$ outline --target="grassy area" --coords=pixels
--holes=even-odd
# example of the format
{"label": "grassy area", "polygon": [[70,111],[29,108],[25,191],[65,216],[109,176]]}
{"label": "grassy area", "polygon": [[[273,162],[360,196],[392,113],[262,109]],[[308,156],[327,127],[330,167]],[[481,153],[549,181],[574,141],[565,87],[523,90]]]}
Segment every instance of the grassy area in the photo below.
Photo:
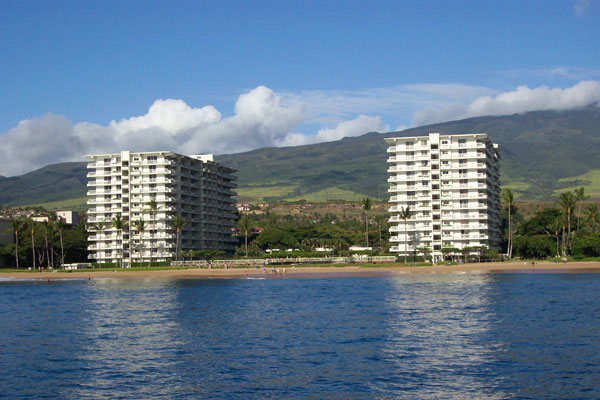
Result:
{"label": "grassy area", "polygon": [[336,200],[341,199],[348,202],[355,201],[359,201],[366,197],[370,197],[364,194],[335,187],[331,187],[326,189],[315,192],[304,194],[301,196],[287,199],[285,200],[292,201],[297,201],[303,199],[310,202],[326,202],[329,200]]}
{"label": "grassy area", "polygon": [[519,199],[523,193],[527,192],[530,188],[531,184],[523,180],[516,179],[512,179],[508,177],[503,178],[502,190],[509,189],[513,191],[516,199]]}
{"label": "grassy area", "polygon": [[78,198],[64,200],[51,202],[32,204],[26,205],[22,207],[30,206],[31,207],[35,207],[39,206],[44,207],[47,211],[70,210],[80,211],[87,209],[87,197],[82,197]]}
{"label": "grassy area", "polygon": [[239,187],[235,189],[238,194],[238,197],[245,199],[258,201],[262,201],[266,198],[280,197],[286,195],[290,193],[297,188],[297,185],[283,184],[278,185],[250,186]]}
{"label": "grassy area", "polygon": [[600,169],[595,169],[589,171],[583,175],[559,179],[559,182],[565,185],[570,185],[564,188],[554,191],[557,196],[561,193],[567,191],[571,191],[577,188],[584,187],[585,189],[585,193],[590,195],[595,198],[600,198]]}

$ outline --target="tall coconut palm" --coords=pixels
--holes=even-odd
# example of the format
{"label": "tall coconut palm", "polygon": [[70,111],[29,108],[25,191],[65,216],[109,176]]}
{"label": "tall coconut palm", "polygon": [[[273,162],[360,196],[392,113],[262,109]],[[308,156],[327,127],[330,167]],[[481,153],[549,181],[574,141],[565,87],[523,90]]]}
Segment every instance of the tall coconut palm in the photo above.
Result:
{"label": "tall coconut palm", "polygon": [[51,267],[50,260],[50,254],[48,237],[50,229],[50,224],[49,220],[42,222],[42,229],[44,234],[45,244],[45,251],[46,255],[47,267]]}
{"label": "tall coconut palm", "polygon": [[32,247],[32,255],[33,269],[36,269],[35,248],[35,238],[36,224],[34,220],[30,217],[27,220],[28,229],[31,235]]}
{"label": "tall coconut palm", "polygon": [[173,227],[176,231],[176,261],[178,261],[180,242],[181,231],[187,223],[181,216],[176,216],[173,222]]}
{"label": "tall coconut palm", "polygon": [[63,235],[63,231],[65,227],[65,223],[60,217],[56,219],[55,227],[59,235],[61,250],[61,257],[60,261],[61,267],[64,263],[64,254]]}
{"label": "tall coconut palm", "polygon": [[103,235],[104,232],[107,227],[106,223],[104,221],[100,221],[92,225],[94,230],[96,231],[96,235],[97,243],[100,243],[100,236]]}
{"label": "tall coconut palm", "polygon": [[143,239],[142,237],[146,227],[146,223],[145,222],[141,217],[133,222],[134,226],[134,229],[138,232],[139,236],[139,249],[138,249],[140,256],[140,262],[144,261],[143,260],[142,249],[143,251]]}
{"label": "tall coconut palm", "polygon": [[383,241],[382,240],[382,226],[385,219],[385,216],[380,214],[378,216],[377,214],[374,218],[378,226],[379,242]]}
{"label": "tall coconut palm", "polygon": [[238,221],[238,226],[240,230],[244,233],[245,242],[245,257],[248,258],[248,234],[252,227],[252,222],[248,215],[244,214],[243,214],[241,218]]}
{"label": "tall coconut palm", "polygon": [[119,259],[119,264],[122,269],[123,251],[122,240],[120,240],[123,231],[126,227],[126,222],[119,213],[112,219],[112,224],[115,229],[116,229],[118,242],[120,246]]}
{"label": "tall coconut palm", "polygon": [[564,192],[559,195],[558,204],[563,211],[564,211],[567,218],[567,228],[566,245],[567,251],[571,246],[571,217],[576,204],[576,200],[572,192]]}
{"label": "tall coconut palm", "polygon": [[23,227],[24,225],[22,219],[18,218],[11,217],[10,222],[11,222],[11,226],[15,239],[15,254],[16,264],[17,270],[19,267],[19,257],[18,253],[19,241],[19,232]]}
{"label": "tall coconut palm", "polygon": [[410,220],[411,214],[410,207],[408,206],[406,207],[401,207],[400,211],[399,216],[402,220],[404,220],[405,241],[404,262],[406,265],[407,261],[407,249],[408,243],[407,226],[407,222],[409,218]]}
{"label": "tall coconut palm", "polygon": [[[149,211],[152,215],[153,229],[155,231],[157,230],[156,221],[156,215],[159,208],[158,204],[155,198],[152,198],[147,204]],[[149,266],[151,266],[152,260],[153,246],[154,238],[154,234],[152,234],[150,250],[150,255]]]}
{"label": "tall coconut palm", "polygon": [[585,193],[585,189],[586,188],[582,187],[578,189],[575,189],[574,194],[574,196],[578,206],[577,221],[577,231],[579,231],[580,225],[581,210],[581,206],[583,201],[590,198],[590,195],[586,195]]}
{"label": "tall coconut palm", "polygon": [[597,206],[594,204],[589,207],[586,211],[586,217],[587,223],[591,231],[591,232],[595,233],[600,227],[600,211],[599,211]]}
{"label": "tall coconut palm", "polygon": [[508,216],[508,239],[507,254],[509,259],[512,258],[513,242],[513,216],[514,200],[514,196],[513,192],[509,189],[502,190],[501,196],[502,200],[507,204]]}
{"label": "tall coconut palm", "polygon": [[368,213],[372,206],[372,202],[370,198],[363,198],[361,202],[362,207],[365,213],[365,231],[366,243],[366,247],[369,247],[369,243],[368,222]]}

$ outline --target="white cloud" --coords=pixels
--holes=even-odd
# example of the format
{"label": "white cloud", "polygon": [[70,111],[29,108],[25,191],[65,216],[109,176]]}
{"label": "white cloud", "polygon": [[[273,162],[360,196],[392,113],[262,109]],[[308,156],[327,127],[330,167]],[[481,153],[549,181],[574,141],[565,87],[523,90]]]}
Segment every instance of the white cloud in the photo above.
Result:
{"label": "white cloud", "polygon": [[574,6],[574,10],[575,14],[579,16],[583,16],[585,12],[585,10],[589,7],[590,1],[588,0],[578,0]]}
{"label": "white cloud", "polygon": [[[455,84],[419,84],[348,91],[312,91],[276,93],[263,85],[239,96],[232,116],[223,118],[220,112],[211,105],[199,108],[191,107],[181,100],[167,99],[155,100],[146,114],[112,122],[106,126],[85,122],[74,124],[63,116],[50,114],[20,122],[16,127],[0,136],[0,175],[10,176],[23,173],[51,163],[67,161],[83,161],[82,155],[120,151],[127,148],[133,151],[169,150],[184,154],[205,153],[235,153],[267,146],[283,146],[307,144],[337,140],[344,137],[361,135],[370,131],[390,131],[387,121],[393,121],[400,113],[407,113],[403,120],[396,121],[398,131],[408,128],[401,123],[412,118],[412,126],[419,126],[433,123],[485,115],[500,115],[547,109],[560,110],[583,106],[600,101],[600,81],[590,80],[565,88],[541,86],[534,88],[525,86],[503,93],[486,87]],[[315,134],[298,133],[301,124],[317,126]]]}
{"label": "white cloud", "polygon": [[461,103],[447,104],[437,107],[428,107],[414,114],[413,126],[419,126],[451,120],[455,120],[472,117],[491,115],[506,115],[537,110],[564,110],[584,106],[595,103],[600,102],[600,81],[582,81],[575,85],[564,89],[560,88],[550,88],[546,86],[541,86],[533,89],[526,86],[520,86],[515,90],[499,94],[494,97],[490,96],[480,96],[467,106]]}
{"label": "white cloud", "polygon": [[484,95],[493,95],[497,91],[485,87],[452,83],[442,84],[424,83],[426,84],[410,84],[379,88],[367,88],[356,90],[339,90],[325,91],[317,90],[294,92],[280,92],[282,99],[288,104],[301,104],[305,106],[307,117],[307,122],[325,125],[334,125],[354,117],[360,114],[381,114],[391,116],[406,112],[411,114],[420,108],[428,106],[441,106],[449,102],[465,102]]}
{"label": "white cloud", "polygon": [[162,129],[168,132],[175,133],[194,128],[207,126],[218,123],[221,119],[221,115],[214,107],[210,106],[199,108],[193,108],[187,105],[184,101],[180,100],[167,99],[165,100],[159,99],[150,107],[148,113],[142,116],[125,119],[119,122],[112,121],[109,126],[120,134],[152,128],[157,128]]}
{"label": "white cloud", "polygon": [[335,128],[324,128],[319,130],[316,135],[310,136],[297,133],[290,133],[282,140],[277,143],[278,146],[295,146],[315,143],[335,141],[347,137],[353,137],[360,136],[368,132],[384,132],[389,131],[390,127],[382,122],[381,117],[375,116],[360,115],[355,119],[339,123]]}
{"label": "white cloud", "polygon": [[338,139],[345,136],[357,136],[372,130],[388,130],[388,126],[382,123],[381,118],[362,115],[352,120],[339,123],[335,129],[323,129],[315,135],[307,135],[293,132],[307,119],[302,103],[284,104],[279,95],[267,87],[261,86],[241,95],[236,102],[234,115],[223,119],[220,112],[210,105],[200,108],[191,107],[181,100],[167,99],[156,100],[146,114],[112,122],[107,126],[84,122],[74,124],[63,116],[52,114],[19,122],[18,126],[0,136],[0,175],[10,176],[24,173],[51,163],[69,161],[83,161],[83,155],[112,152],[128,149],[135,151],[170,150],[184,154],[205,153],[232,153],[250,150],[261,147],[313,143]]}

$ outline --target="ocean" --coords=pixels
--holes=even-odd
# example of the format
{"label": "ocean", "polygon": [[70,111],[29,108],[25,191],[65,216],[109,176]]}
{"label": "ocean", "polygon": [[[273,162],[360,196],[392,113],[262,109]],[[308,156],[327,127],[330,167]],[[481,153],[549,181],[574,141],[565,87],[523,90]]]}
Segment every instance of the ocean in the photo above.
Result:
{"label": "ocean", "polygon": [[0,280],[0,398],[13,399],[352,399],[600,399],[600,273],[503,273],[491,274],[451,273],[446,274],[304,279],[102,279],[41,282],[10,279]]}

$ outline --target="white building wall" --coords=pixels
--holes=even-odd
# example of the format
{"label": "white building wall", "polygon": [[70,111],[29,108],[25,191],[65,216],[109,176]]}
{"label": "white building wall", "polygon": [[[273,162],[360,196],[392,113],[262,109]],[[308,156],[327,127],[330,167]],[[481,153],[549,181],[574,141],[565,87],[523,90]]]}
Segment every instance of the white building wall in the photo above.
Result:
{"label": "white building wall", "polygon": [[[500,220],[500,201],[499,154],[497,145],[493,144],[485,134],[451,135],[432,133],[428,136],[392,138],[386,139],[389,154],[390,212],[391,251],[412,255],[415,251],[420,254],[419,248],[426,247],[430,249],[436,261],[442,258],[441,248],[459,248],[482,246],[499,250],[501,241]],[[412,211],[406,225],[400,217],[400,211],[407,206]]]}
{"label": "white building wall", "polygon": [[[100,262],[115,262],[122,257],[125,263],[174,259],[176,248],[176,232],[172,224],[177,215],[187,221],[180,235],[180,251],[211,249],[233,252],[236,240],[230,236],[235,225],[235,210],[232,190],[235,186],[233,170],[212,161],[212,156],[205,155],[189,157],[166,151],[160,152],[134,153],[124,151],[116,154],[90,155],[88,167],[88,212],[90,257]],[[111,221],[118,214],[128,223],[128,228],[119,237]],[[136,232],[135,223],[138,219],[145,221],[145,229],[143,233]],[[148,204],[153,198],[159,206],[154,216]],[[99,231],[97,223],[104,223],[106,228]]]}

